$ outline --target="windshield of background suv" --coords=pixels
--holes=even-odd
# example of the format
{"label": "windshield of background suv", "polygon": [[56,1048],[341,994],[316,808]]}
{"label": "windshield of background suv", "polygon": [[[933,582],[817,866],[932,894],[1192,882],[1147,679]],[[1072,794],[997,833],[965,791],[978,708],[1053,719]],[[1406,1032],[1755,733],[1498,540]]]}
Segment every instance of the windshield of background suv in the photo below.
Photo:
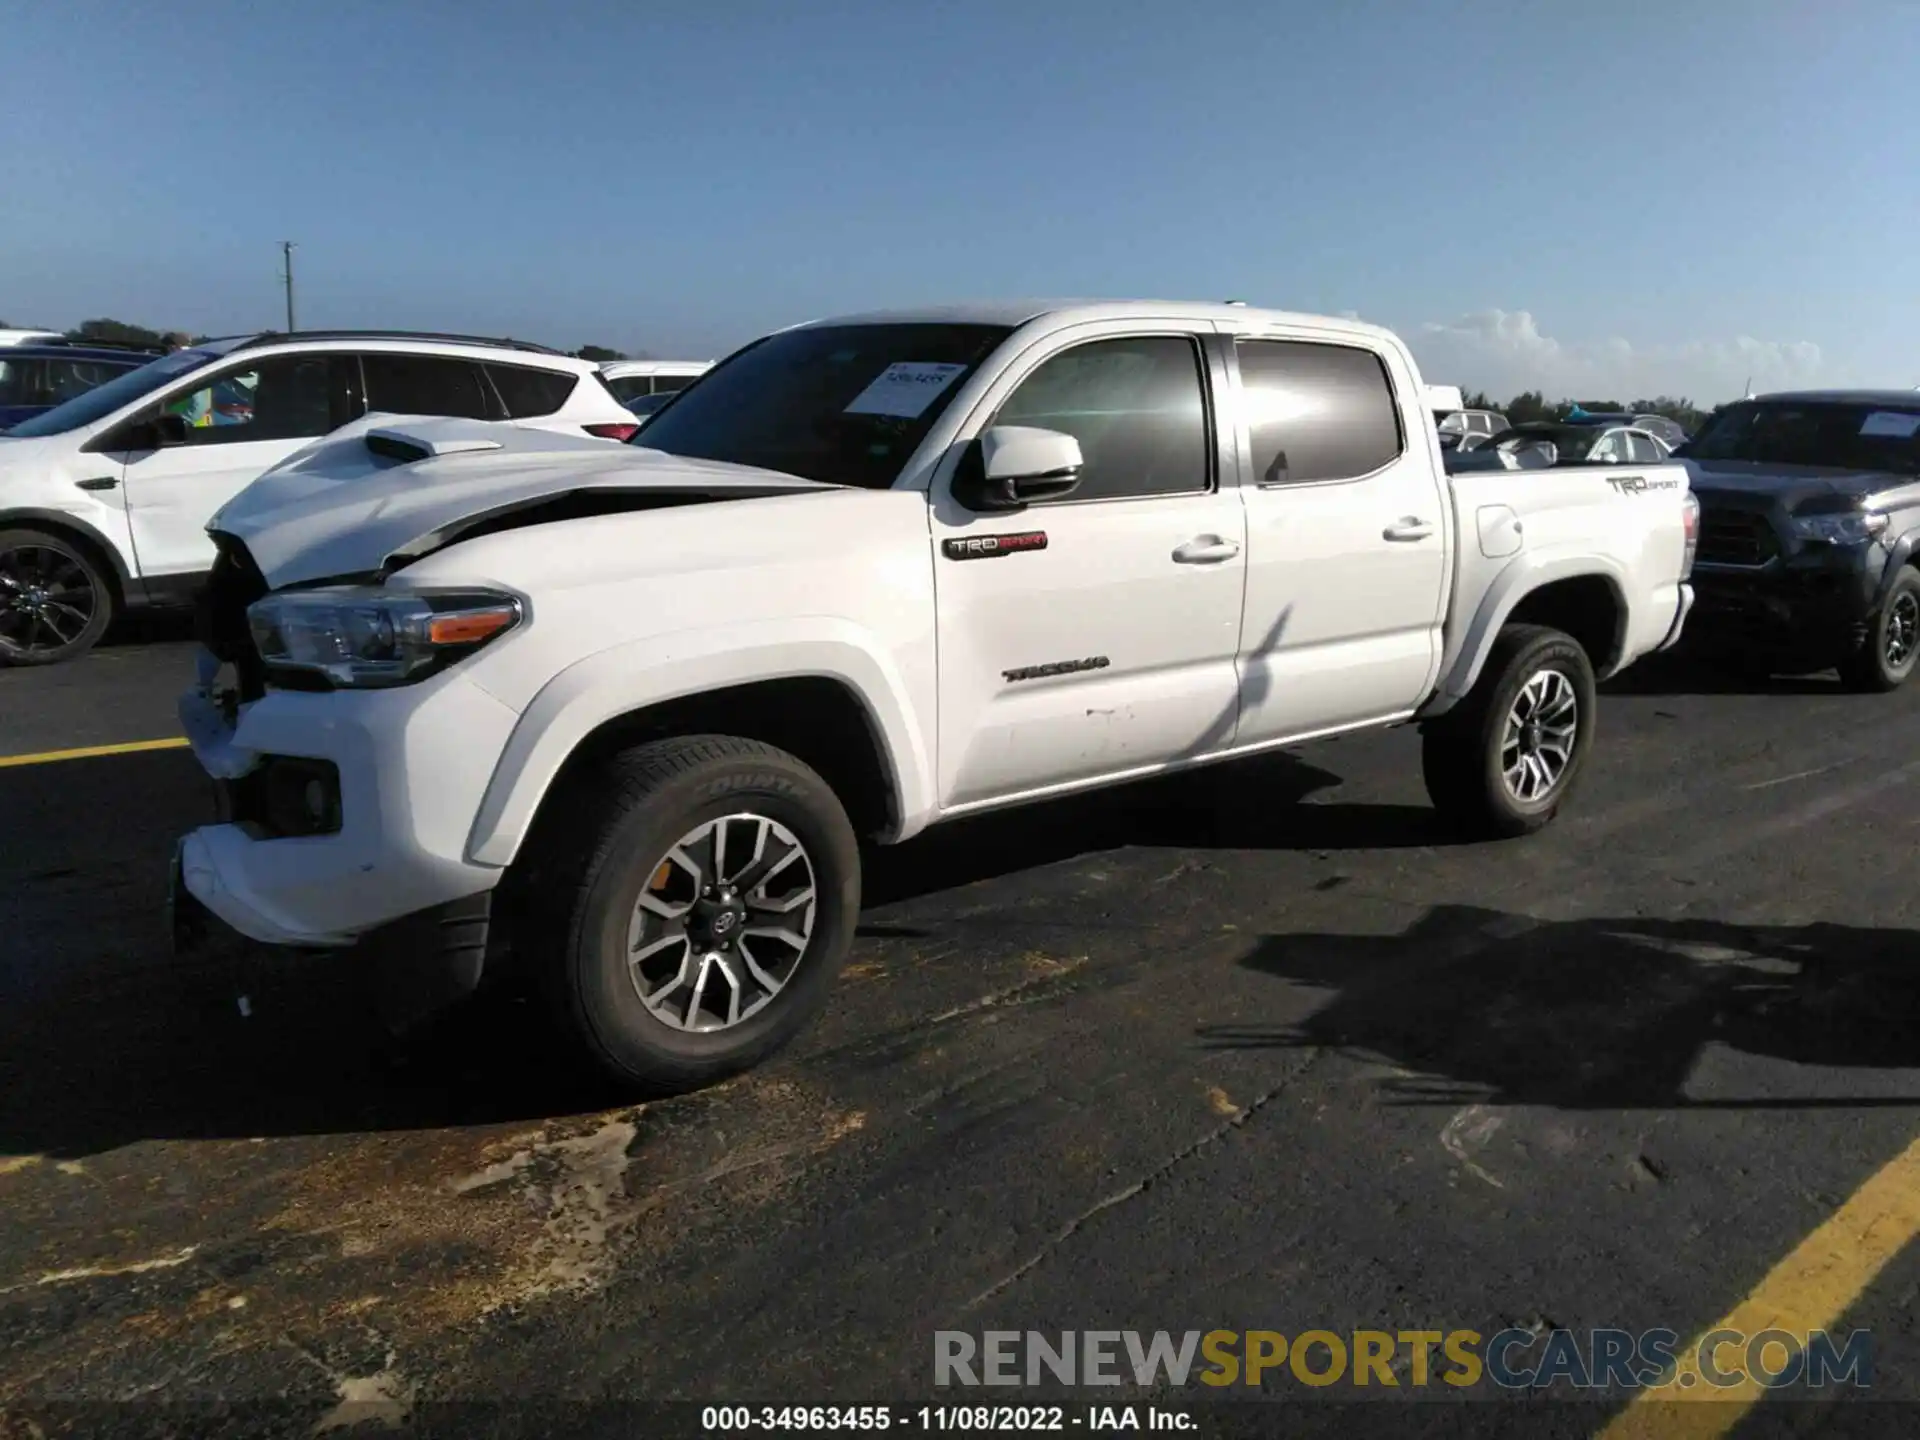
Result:
{"label": "windshield of background suv", "polygon": [[220,358],[211,351],[187,349],[159,358],[80,395],[6,431],[6,438],[28,438],[61,434],[89,426],[174,379]]}
{"label": "windshield of background suv", "polygon": [[888,488],[966,379],[1012,331],[1004,326],[927,323],[883,323],[809,328],[778,333],[740,351],[703,376],[649,422],[633,441],[636,446],[681,456],[754,466],[821,482],[875,489]]}
{"label": "windshield of background suv", "polygon": [[1686,459],[1738,461],[1920,474],[1920,405],[1777,401],[1735,403],[1708,421],[1687,448]]}

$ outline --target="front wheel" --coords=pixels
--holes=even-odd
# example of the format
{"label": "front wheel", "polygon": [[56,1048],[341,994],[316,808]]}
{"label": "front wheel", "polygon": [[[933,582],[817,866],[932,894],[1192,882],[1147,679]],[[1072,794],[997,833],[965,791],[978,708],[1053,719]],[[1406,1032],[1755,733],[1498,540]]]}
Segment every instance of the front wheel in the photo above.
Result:
{"label": "front wheel", "polygon": [[0,665],[25,666],[54,664],[80,656],[97,644],[113,617],[113,595],[107,580],[89,554],[61,536],[38,530],[0,530]]}
{"label": "front wheel", "polygon": [[1859,647],[1843,659],[1837,669],[1846,688],[1863,693],[1885,693],[1899,688],[1911,676],[1920,653],[1920,575],[1910,567],[1902,569]]}
{"label": "front wheel", "polygon": [[859,910],[860,872],[857,838],[838,798],[822,778],[794,756],[757,742],[724,735],[661,740],[624,752],[575,789],[546,833],[570,837],[549,873],[574,881],[569,893],[544,898],[548,919],[560,941],[544,972],[561,1017],[600,1068],[633,1092],[657,1096],[695,1089],[756,1065],[784,1047],[819,1011],[845,958]]}
{"label": "front wheel", "polygon": [[1476,837],[1507,838],[1535,832],[1549,823],[1576,784],[1593,736],[1598,703],[1592,666],[1582,646],[1565,633],[1545,627],[1516,625],[1501,632],[1471,693],[1453,710],[1426,725],[1423,732],[1423,775],[1430,799],[1448,822]]}

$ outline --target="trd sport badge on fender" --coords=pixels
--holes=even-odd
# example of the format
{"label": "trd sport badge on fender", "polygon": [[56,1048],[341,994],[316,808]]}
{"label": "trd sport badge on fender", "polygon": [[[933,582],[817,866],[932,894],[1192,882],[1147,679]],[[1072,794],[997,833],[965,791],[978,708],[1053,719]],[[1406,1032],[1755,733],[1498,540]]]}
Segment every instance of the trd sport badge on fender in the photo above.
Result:
{"label": "trd sport badge on fender", "polygon": [[943,541],[943,551],[946,557],[953,560],[963,560],[989,558],[1045,549],[1049,542],[1044,531],[999,535],[949,538]]}

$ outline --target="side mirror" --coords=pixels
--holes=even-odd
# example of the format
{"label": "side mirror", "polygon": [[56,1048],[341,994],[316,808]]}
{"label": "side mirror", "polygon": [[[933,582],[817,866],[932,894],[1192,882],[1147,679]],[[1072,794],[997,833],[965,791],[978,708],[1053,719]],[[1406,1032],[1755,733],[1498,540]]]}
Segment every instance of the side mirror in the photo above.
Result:
{"label": "side mirror", "polygon": [[117,452],[135,452],[157,450],[186,444],[189,437],[189,428],[184,416],[162,413],[147,419],[131,423],[120,430],[104,448]]}
{"label": "side mirror", "polygon": [[965,456],[953,486],[956,501],[976,512],[1017,511],[1032,503],[1062,497],[1077,488],[1084,462],[1077,437],[1038,427],[1000,426],[987,430]]}

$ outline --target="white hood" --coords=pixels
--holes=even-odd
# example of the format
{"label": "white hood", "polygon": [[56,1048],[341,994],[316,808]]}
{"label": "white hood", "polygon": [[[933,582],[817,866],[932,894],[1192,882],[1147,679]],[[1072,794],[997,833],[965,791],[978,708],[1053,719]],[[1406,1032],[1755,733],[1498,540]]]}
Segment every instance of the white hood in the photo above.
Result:
{"label": "white hood", "polygon": [[[207,527],[243,542],[269,587],[377,571],[394,553],[407,550],[464,521],[582,490],[698,491],[719,499],[778,491],[838,488],[752,467],[687,459],[607,441],[473,420],[379,417],[334,434],[265,473],[220,510]],[[405,463],[371,450],[368,442],[407,445],[429,457]]]}

